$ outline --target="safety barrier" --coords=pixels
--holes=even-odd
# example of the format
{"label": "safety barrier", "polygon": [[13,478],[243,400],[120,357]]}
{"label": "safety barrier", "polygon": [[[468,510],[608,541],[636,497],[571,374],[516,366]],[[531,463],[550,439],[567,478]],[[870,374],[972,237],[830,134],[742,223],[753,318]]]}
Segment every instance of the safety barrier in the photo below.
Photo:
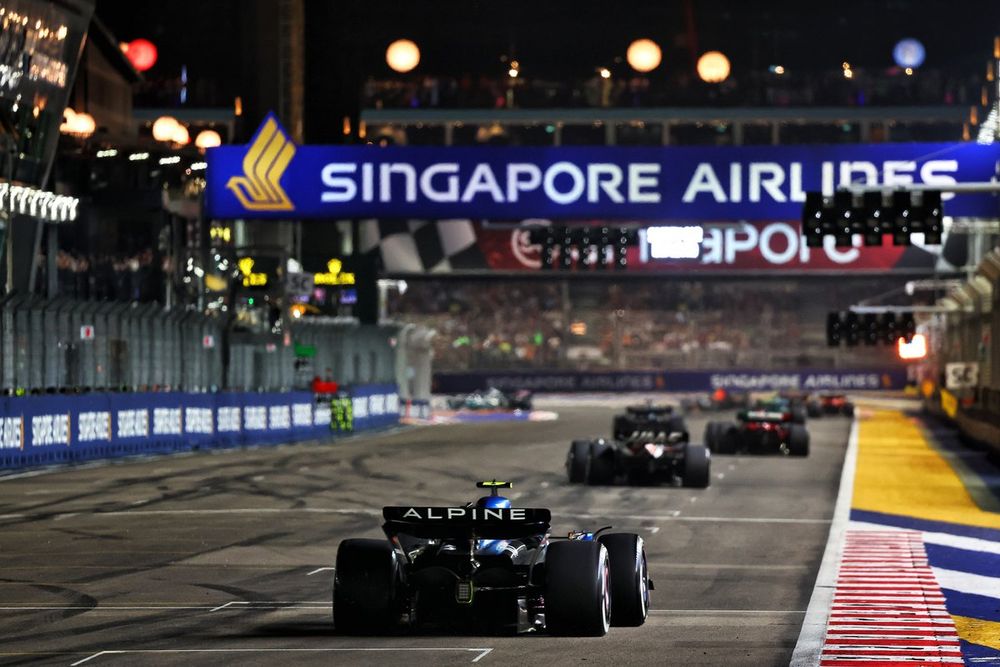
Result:
{"label": "safety barrier", "polygon": [[[338,433],[363,431],[391,425],[399,421],[399,400],[395,384],[359,385],[330,400],[319,401],[309,392],[263,393],[226,392],[214,393],[158,392],[11,397],[0,398],[0,468],[14,468],[147,453],[165,453],[192,449],[274,444],[309,439],[327,438]],[[343,403],[349,404],[353,417],[349,422],[331,423],[331,417]]]}
{"label": "safety barrier", "polygon": [[707,371],[584,372],[563,371],[545,372],[512,372],[440,373],[434,374],[434,389],[436,393],[462,393],[494,387],[506,390],[524,389],[542,392],[627,392],[634,391],[707,392],[721,388],[734,391],[771,391],[775,390],[812,391],[900,389],[906,385],[906,373],[904,368],[883,368],[834,371],[814,370],[766,371],[750,369]]}

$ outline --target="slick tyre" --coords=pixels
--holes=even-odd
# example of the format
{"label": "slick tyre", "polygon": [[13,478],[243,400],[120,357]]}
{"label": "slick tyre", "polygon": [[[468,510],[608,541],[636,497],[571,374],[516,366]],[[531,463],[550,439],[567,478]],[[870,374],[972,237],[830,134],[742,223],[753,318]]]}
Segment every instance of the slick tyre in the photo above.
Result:
{"label": "slick tyre", "polygon": [[607,485],[613,483],[615,476],[615,464],[614,453],[607,445],[596,442],[590,444],[590,452],[587,460],[588,464],[586,478],[586,483],[592,485]]}
{"label": "slick tyre", "polygon": [[611,601],[611,624],[615,626],[639,626],[644,623],[648,615],[650,601],[648,572],[643,540],[638,535],[626,533],[604,534],[598,540],[607,548],[610,561]]}
{"label": "slick tyre", "polygon": [[791,456],[806,457],[809,453],[809,435],[807,430],[803,425],[795,424],[791,424],[788,439],[788,451]]}
{"label": "slick tyre", "polygon": [[586,440],[575,440],[571,444],[567,460],[568,481],[572,484],[586,483],[588,470],[588,459],[590,455],[590,441]]}
{"label": "slick tyre", "polygon": [[333,614],[334,626],[338,631],[348,634],[374,634],[390,632],[394,629],[398,618],[398,590],[400,586],[400,569],[395,552],[387,541],[372,539],[347,539],[342,541],[338,549],[333,592]]}
{"label": "slick tyre", "polygon": [[815,401],[810,401],[806,403],[807,416],[810,418],[818,418],[822,416],[823,412],[821,405]]}
{"label": "slick tyre", "polygon": [[610,560],[606,547],[599,542],[587,541],[565,541],[551,544],[547,549],[545,607],[547,629],[550,634],[566,636],[603,636],[609,631],[612,610]]}
{"label": "slick tyre", "polygon": [[703,445],[689,444],[685,445],[685,459],[682,477],[682,483],[684,487],[695,488],[707,488],[710,483],[710,471],[711,457],[708,448]]}
{"label": "slick tyre", "polygon": [[806,424],[807,412],[802,406],[797,405],[797,406],[792,407],[790,411],[792,423],[797,424]]}

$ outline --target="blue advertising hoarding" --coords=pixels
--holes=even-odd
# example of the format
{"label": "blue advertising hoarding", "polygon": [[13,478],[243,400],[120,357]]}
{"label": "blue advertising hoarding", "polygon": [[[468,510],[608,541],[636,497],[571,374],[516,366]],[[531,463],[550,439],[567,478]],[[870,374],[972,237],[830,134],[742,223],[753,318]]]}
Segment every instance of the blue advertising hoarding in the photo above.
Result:
{"label": "blue advertising hoarding", "polygon": [[336,429],[331,426],[332,403],[318,400],[309,392],[263,393],[222,392],[213,394],[181,392],[27,396],[0,398],[0,469],[145,453],[163,453],[205,447],[223,447],[272,444],[327,437],[340,431],[356,432],[393,425],[399,421],[399,399],[395,384],[354,386],[343,393],[343,400],[355,408],[356,416],[348,429]]}
{"label": "blue advertising hoarding", "polygon": [[[512,220],[534,218],[705,221],[799,220],[806,191],[828,191],[852,183],[878,183],[892,186],[919,183],[945,188],[956,182],[987,182],[997,174],[1000,146],[969,143],[910,143],[718,147],[442,147],[296,146],[273,115],[267,117],[248,146],[218,146],[207,151],[206,213],[213,218],[462,218]],[[999,211],[996,198],[986,195],[945,196],[945,212],[952,216],[995,217]]]}

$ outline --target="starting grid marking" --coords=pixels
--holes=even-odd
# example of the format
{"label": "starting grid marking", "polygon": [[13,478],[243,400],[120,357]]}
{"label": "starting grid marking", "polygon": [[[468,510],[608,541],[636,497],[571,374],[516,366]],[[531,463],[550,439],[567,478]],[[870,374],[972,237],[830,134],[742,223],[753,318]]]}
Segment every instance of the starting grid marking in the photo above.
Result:
{"label": "starting grid marking", "polygon": [[953,621],[946,608],[943,594],[928,563],[921,532],[901,530],[874,531],[848,530],[836,584],[825,640],[820,658],[819,667],[882,667],[963,664],[960,643]]}

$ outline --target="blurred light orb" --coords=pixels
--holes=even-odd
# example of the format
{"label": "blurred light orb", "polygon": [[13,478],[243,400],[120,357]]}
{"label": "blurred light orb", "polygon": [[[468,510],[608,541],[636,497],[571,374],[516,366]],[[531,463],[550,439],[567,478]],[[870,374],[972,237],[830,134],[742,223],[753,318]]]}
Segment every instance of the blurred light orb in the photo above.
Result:
{"label": "blurred light orb", "polygon": [[152,135],[155,140],[163,142],[169,142],[173,140],[173,136],[180,125],[176,118],[169,116],[163,116],[156,119],[152,127]]}
{"label": "blurred light orb", "polygon": [[420,60],[420,52],[417,46],[413,41],[406,39],[402,39],[394,41],[390,44],[386,51],[386,61],[390,68],[399,73],[405,73],[414,69],[418,64]]}
{"label": "blurred light orb", "polygon": [[652,40],[643,38],[633,41],[628,48],[626,54],[626,58],[630,66],[637,71],[644,73],[649,72],[656,68],[661,64],[662,54],[660,47]]}
{"label": "blurred light orb", "polygon": [[926,54],[925,47],[919,40],[912,38],[906,38],[898,42],[893,49],[893,57],[895,62],[899,67],[906,68],[917,68],[921,66],[925,60]]}
{"label": "blurred light orb", "polygon": [[218,132],[210,129],[206,129],[201,131],[196,137],[195,144],[197,148],[205,149],[220,146],[221,144],[221,137]]}
{"label": "blurred light orb", "polygon": [[148,40],[140,38],[128,43],[124,45],[122,50],[135,69],[140,72],[145,72],[154,66],[158,57],[158,51],[154,44]]}
{"label": "blurred light orb", "polygon": [[96,123],[94,119],[90,114],[83,112],[78,113],[68,106],[64,111],[63,122],[59,127],[60,133],[86,138],[93,134],[96,129]]}
{"label": "blurred light orb", "polygon": [[721,83],[729,76],[731,67],[729,59],[722,53],[718,51],[710,51],[703,54],[698,60],[696,68],[699,76],[703,81],[710,83]]}
{"label": "blurred light orb", "polygon": [[190,141],[190,137],[188,129],[184,125],[178,124],[174,130],[170,140],[172,143],[180,145],[187,145]]}

